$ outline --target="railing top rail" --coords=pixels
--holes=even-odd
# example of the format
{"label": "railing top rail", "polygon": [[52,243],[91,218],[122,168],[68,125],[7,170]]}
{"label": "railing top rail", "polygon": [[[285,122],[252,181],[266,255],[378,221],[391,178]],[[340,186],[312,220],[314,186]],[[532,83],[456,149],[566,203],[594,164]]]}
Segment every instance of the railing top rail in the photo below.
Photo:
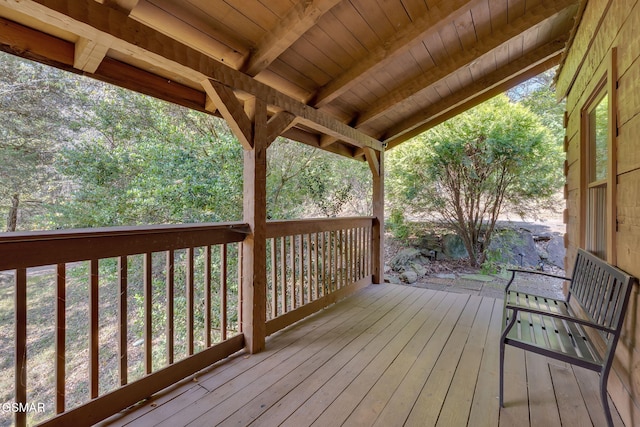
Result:
{"label": "railing top rail", "polygon": [[170,250],[243,241],[250,229],[246,223],[218,223],[140,226],[128,227],[111,227],[90,229],[62,230],[8,233],[0,235],[0,271],[79,261]]}
{"label": "railing top rail", "polygon": [[302,219],[298,220],[276,220],[267,222],[266,238],[270,238],[294,235],[324,232],[350,228],[371,227],[373,223],[374,217],[366,216],[360,217],[323,218]]}

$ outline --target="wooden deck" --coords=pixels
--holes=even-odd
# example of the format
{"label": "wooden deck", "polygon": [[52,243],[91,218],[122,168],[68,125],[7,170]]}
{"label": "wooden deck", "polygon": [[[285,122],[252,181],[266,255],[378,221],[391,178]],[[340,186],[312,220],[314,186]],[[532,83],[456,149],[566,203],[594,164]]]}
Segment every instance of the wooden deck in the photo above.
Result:
{"label": "wooden deck", "polygon": [[[597,374],[508,347],[506,356],[505,407],[501,411],[498,402],[498,346],[503,300],[393,285],[374,285],[362,290],[353,296],[271,337],[264,352],[253,355],[240,354],[209,369],[108,420],[102,425],[212,426],[216,425],[295,426],[397,426],[571,426],[606,425],[598,394]],[[624,426],[614,409],[615,425]]]}

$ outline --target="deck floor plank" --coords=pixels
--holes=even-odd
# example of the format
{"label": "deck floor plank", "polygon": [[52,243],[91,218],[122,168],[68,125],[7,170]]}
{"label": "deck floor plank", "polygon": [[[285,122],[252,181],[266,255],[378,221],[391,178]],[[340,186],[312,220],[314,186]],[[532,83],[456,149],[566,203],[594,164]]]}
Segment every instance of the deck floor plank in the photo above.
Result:
{"label": "deck floor plank", "polygon": [[[341,335],[340,340],[343,345],[333,345],[325,351],[318,353],[284,377],[279,381],[237,411],[224,421],[230,425],[247,425],[252,422],[304,381],[305,389],[309,392],[313,391],[312,382],[317,387],[325,384],[339,371],[340,367],[345,366],[367,347],[372,354],[380,354],[379,350],[370,347],[377,339],[384,348],[395,332],[397,338],[404,335],[408,329],[418,329],[422,324],[415,325],[417,315],[423,311],[424,304],[434,299],[436,292],[431,293],[424,293],[413,302],[414,309],[409,308],[400,316],[389,323],[389,319],[381,319],[379,325],[387,325],[382,330],[376,331],[379,335],[356,334],[359,332],[352,330],[346,334]],[[290,412],[296,408],[290,405],[284,409]],[[437,297],[431,307],[436,309],[438,301]],[[305,395],[304,390],[300,390],[300,397]],[[261,419],[256,425],[264,425]],[[206,419],[207,424],[211,424],[210,419]],[[413,314],[414,318],[407,318]]]}
{"label": "deck floor plank", "polygon": [[436,425],[439,414],[460,361],[464,347],[470,335],[482,297],[472,296],[459,319],[452,333],[434,367],[433,371],[424,385],[405,424],[409,426],[421,427],[427,425]]}
{"label": "deck floor plank", "polygon": [[499,373],[497,361],[499,360],[499,350],[498,343],[502,326],[503,314],[503,304],[502,300],[494,300],[492,316],[491,317],[482,354],[482,359],[477,381],[475,385],[472,405],[468,421],[468,425],[474,427],[493,427],[498,426],[500,409],[496,402],[498,402]]}
{"label": "deck floor plank", "polygon": [[461,357],[438,418],[436,426],[445,427],[467,425],[475,389],[466,385],[476,382],[479,374],[482,360],[479,356],[483,352],[494,307],[494,299],[483,298],[470,332]]}
{"label": "deck floor plank", "polygon": [[[223,384],[207,395],[195,402],[187,408],[188,414],[178,415],[180,422],[193,423],[198,426],[207,425],[215,425],[229,416],[272,384],[304,361],[351,329],[362,330],[385,330],[385,319],[396,317],[406,312],[404,306],[412,303],[415,290],[411,290],[394,296],[377,310],[363,310],[356,318],[346,322],[327,322],[321,330],[317,329],[307,334],[303,340],[278,353],[278,357],[271,358],[267,363],[261,363],[254,368]],[[176,426],[173,419],[169,419],[158,425],[172,427]],[[361,336],[367,336],[364,332]]]}
{"label": "deck floor plank", "polygon": [[455,300],[455,295],[447,295],[443,293],[440,297],[438,306],[432,311],[421,328],[377,380],[375,384],[366,394],[345,422],[345,425],[372,425],[387,404],[402,381],[407,375],[411,375],[413,364],[418,360],[419,356],[435,332],[438,325]]}
{"label": "deck floor plank", "polygon": [[[343,426],[467,425],[480,427],[602,425],[604,418],[598,395],[598,376],[592,372],[560,363],[508,346],[505,361],[505,408],[500,409],[498,399],[498,344],[502,322],[502,300],[393,285],[374,285],[270,337],[265,351],[254,355],[239,353],[103,422],[102,426],[155,425],[175,427],[184,425],[257,426]],[[617,427],[624,426],[614,408],[614,422]]]}
{"label": "deck floor plank", "polygon": [[557,404],[563,427],[581,427],[593,425],[587,408],[583,400],[572,398],[580,395],[580,390],[576,379],[571,368],[559,366],[555,364],[549,364],[549,369],[553,383],[555,393],[558,398]]}
{"label": "deck floor plank", "polygon": [[377,331],[377,335],[358,352],[357,357],[352,358],[345,363],[337,363],[332,365],[336,373],[312,395],[305,403],[292,413],[282,425],[296,427],[302,425],[311,425],[331,407],[333,408],[330,412],[335,410],[335,415],[339,417],[340,411],[335,409],[334,401],[341,402],[339,398],[344,391],[358,376],[362,371],[394,338],[398,336],[408,323],[423,307],[424,301],[417,299],[413,303],[398,320],[383,326],[383,330]]}
{"label": "deck floor plank", "polygon": [[532,426],[561,427],[560,417],[556,400],[553,390],[553,386],[547,360],[545,357],[529,352],[525,352],[525,358],[527,377],[527,384],[529,391],[529,408],[534,408],[530,412],[530,421]]}
{"label": "deck floor plank", "polygon": [[403,380],[375,422],[373,426],[387,426],[402,423],[409,417],[415,401],[418,397],[425,383],[432,372],[436,363],[442,352],[444,347],[456,325],[469,299],[468,295],[457,294],[459,295],[438,326],[435,332],[416,360],[409,373]]}

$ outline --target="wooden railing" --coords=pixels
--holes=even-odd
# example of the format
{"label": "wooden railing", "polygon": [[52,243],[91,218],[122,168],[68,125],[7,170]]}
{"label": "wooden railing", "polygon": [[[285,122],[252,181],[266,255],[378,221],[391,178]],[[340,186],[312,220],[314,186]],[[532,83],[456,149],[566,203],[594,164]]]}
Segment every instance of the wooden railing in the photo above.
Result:
{"label": "wooden railing", "polygon": [[271,221],[267,225],[267,336],[317,311],[356,290],[371,283],[372,224],[374,219],[368,217],[287,221]]}
{"label": "wooden railing", "polygon": [[[3,313],[2,339],[14,336],[14,387],[4,383],[2,425],[14,412],[16,426],[48,419],[56,425],[87,425],[121,410],[243,348],[243,337],[238,328],[238,286],[237,247],[249,231],[245,223],[136,227],[6,234],[0,240],[0,268],[3,294],[13,294],[14,332],[10,332],[10,317]],[[6,345],[3,356],[5,361],[12,358],[10,345]],[[9,367],[3,374],[4,380],[12,375]],[[45,390],[33,390],[37,384]]]}
{"label": "wooden railing", "polygon": [[[0,236],[0,305],[0,356],[0,404],[5,404],[0,413],[0,424],[9,424],[11,415],[18,426],[43,421],[45,425],[88,425],[104,419],[244,348],[241,306],[241,243],[250,232],[249,225],[240,223],[131,227],[4,234]],[[274,221],[267,224],[267,270],[266,333],[271,334],[329,305],[372,281],[372,217]]]}

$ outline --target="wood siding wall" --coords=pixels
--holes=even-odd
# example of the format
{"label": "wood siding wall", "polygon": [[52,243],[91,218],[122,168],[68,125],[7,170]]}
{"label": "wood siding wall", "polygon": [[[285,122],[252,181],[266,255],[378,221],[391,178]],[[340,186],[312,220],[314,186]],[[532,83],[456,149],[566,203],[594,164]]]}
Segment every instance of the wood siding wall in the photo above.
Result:
{"label": "wood siding wall", "polygon": [[[566,200],[565,220],[567,232],[565,239],[567,254],[566,265],[572,265],[578,248],[584,243],[585,227],[581,222],[584,214],[580,196],[585,193],[582,167],[583,163],[581,145],[582,140],[581,111],[602,75],[602,70],[607,70],[607,62],[611,57],[611,49],[616,49],[612,66],[617,70],[617,104],[614,111],[616,118],[611,125],[617,126],[616,151],[616,205],[617,230],[614,235],[615,261],[620,268],[640,278],[640,32],[640,3],[636,0],[617,0],[613,1],[588,1],[574,40],[570,47],[558,81],[559,95],[567,95],[567,115],[565,148],[567,153],[565,194]],[[613,375],[609,378],[609,392],[626,425],[640,425],[640,336],[640,297],[636,288],[633,293],[626,319],[624,332],[617,349]]]}

